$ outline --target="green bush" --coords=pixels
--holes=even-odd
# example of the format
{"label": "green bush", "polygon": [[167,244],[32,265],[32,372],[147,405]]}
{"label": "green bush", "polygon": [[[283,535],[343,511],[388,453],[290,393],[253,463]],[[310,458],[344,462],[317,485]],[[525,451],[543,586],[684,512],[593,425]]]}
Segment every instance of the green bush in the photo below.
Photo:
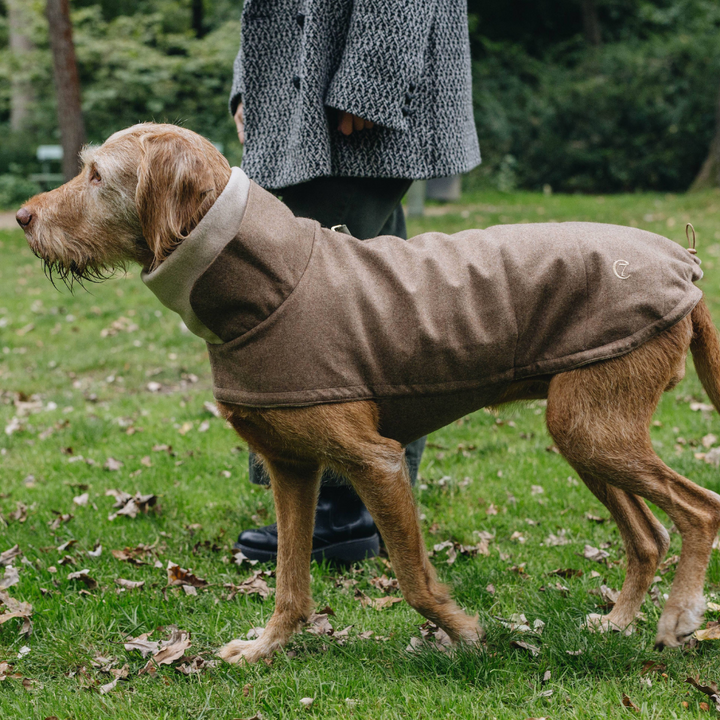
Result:
{"label": "green bush", "polygon": [[17,209],[30,197],[41,191],[40,185],[24,177],[11,174],[0,174],[0,209],[7,210]]}
{"label": "green bush", "polygon": [[540,190],[546,183],[559,191],[608,192],[642,189],[682,191],[690,185],[705,158],[715,126],[715,110],[720,80],[720,30],[710,24],[704,33],[661,35],[610,44],[591,52],[569,43],[562,62],[534,59],[516,44],[486,41],[482,60],[474,62],[474,96],[476,120],[484,162],[470,182],[492,184],[498,187],[507,182],[509,157],[515,160],[512,170],[518,186]]}

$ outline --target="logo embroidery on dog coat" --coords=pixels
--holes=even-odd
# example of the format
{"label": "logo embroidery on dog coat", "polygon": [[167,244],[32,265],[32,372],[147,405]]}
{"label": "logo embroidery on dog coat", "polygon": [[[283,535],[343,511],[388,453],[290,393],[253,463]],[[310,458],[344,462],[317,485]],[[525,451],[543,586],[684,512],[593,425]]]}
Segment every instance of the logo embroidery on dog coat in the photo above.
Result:
{"label": "logo embroidery on dog coat", "polygon": [[613,271],[616,276],[620,279],[627,279],[631,276],[626,273],[626,269],[629,265],[629,261],[621,260],[621,259],[615,261],[613,265]]}

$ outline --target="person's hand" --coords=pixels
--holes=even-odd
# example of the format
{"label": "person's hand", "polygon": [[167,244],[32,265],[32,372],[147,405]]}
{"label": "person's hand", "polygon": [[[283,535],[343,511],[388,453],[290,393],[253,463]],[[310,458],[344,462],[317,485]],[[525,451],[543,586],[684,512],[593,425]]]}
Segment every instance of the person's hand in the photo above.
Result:
{"label": "person's hand", "polygon": [[370,129],[374,127],[374,123],[347,112],[341,110],[339,113],[339,119],[338,128],[344,135],[349,136],[355,131],[360,131],[364,129]]}
{"label": "person's hand", "polygon": [[234,117],[235,124],[236,124],[239,141],[243,146],[245,142],[244,119],[243,104],[239,103],[235,112]]}

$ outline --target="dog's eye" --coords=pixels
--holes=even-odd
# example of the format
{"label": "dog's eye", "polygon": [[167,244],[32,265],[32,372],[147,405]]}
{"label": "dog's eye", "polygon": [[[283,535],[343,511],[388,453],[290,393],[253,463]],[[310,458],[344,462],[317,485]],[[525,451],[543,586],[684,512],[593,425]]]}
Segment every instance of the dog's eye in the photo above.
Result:
{"label": "dog's eye", "polygon": [[93,184],[97,185],[101,183],[101,177],[96,167],[93,167],[90,173],[90,182]]}

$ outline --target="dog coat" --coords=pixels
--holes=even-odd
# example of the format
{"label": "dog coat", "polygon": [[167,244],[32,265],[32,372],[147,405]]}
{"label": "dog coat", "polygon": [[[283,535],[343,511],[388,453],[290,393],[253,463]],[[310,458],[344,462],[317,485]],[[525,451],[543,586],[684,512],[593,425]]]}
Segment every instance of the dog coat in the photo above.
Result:
{"label": "dog coat", "polygon": [[228,185],[199,224],[157,269],[143,273],[143,280],[164,305],[179,313],[190,330],[207,341],[217,401],[259,407],[299,406],[372,399],[379,404],[381,433],[405,444],[494,401],[511,382],[536,376],[547,376],[627,353],[678,322],[692,310],[703,294],[693,283],[702,277],[698,259],[667,238],[635,228],[580,222],[503,225],[448,235],[432,231],[407,240],[386,236],[364,241],[322,227],[312,220],[297,218],[281,202],[234,168]]}

